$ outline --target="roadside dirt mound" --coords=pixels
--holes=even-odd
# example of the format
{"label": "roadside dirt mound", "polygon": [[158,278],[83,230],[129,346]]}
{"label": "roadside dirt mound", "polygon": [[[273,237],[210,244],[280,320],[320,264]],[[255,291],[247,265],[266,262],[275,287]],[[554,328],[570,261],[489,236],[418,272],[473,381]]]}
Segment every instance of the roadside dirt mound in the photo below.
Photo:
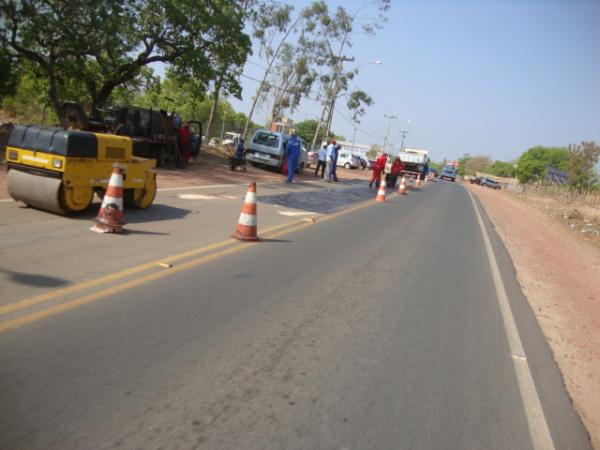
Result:
{"label": "roadside dirt mound", "polygon": [[561,369],[568,392],[591,435],[594,448],[600,448],[600,249],[579,233],[570,232],[561,221],[586,221],[582,212],[563,213],[560,217],[554,218],[531,205],[504,192],[468,185],[469,189],[478,196],[512,258],[517,272],[518,279],[548,341],[555,358]]}

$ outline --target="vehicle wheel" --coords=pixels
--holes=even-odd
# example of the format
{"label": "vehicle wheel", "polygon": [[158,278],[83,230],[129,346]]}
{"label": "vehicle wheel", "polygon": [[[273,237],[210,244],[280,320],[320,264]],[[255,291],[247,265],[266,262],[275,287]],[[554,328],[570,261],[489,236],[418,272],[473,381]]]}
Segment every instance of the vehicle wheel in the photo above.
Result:
{"label": "vehicle wheel", "polygon": [[351,169],[351,165],[349,163],[345,163],[347,164],[344,164],[344,168],[347,169]]}
{"label": "vehicle wheel", "polygon": [[124,206],[128,208],[139,209],[146,209],[152,204],[155,197],[157,189],[156,182],[156,173],[152,172],[147,174],[146,182],[144,188],[128,189],[124,189],[123,194]]}
{"label": "vehicle wheel", "polygon": [[89,208],[92,202],[94,192],[91,187],[65,187],[62,183],[61,185],[59,195],[61,208],[68,214],[82,212]]}

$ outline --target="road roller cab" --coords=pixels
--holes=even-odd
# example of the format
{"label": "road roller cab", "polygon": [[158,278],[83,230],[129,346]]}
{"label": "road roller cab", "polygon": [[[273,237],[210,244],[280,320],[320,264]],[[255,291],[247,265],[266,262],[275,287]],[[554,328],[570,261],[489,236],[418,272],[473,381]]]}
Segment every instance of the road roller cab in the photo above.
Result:
{"label": "road roller cab", "polygon": [[66,214],[84,211],[91,205],[95,192],[100,198],[104,195],[113,167],[118,166],[124,170],[123,185],[124,203],[126,207],[139,208],[146,208],[152,204],[156,193],[155,161],[132,156],[132,142],[129,137],[84,131],[66,130],[62,128],[35,126],[16,126],[12,132],[6,148],[6,157],[8,173],[7,182],[8,191],[13,198],[34,207],[58,213]]}

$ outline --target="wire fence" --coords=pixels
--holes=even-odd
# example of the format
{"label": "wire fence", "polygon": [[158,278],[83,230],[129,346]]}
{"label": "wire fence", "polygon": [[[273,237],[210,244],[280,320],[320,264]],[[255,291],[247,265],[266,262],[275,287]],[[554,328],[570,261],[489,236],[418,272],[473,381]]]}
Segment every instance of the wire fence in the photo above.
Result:
{"label": "wire fence", "polygon": [[508,191],[522,195],[554,199],[568,205],[577,206],[585,206],[600,209],[600,192],[597,190],[586,190],[574,189],[565,185],[540,185],[515,184],[506,186]]}

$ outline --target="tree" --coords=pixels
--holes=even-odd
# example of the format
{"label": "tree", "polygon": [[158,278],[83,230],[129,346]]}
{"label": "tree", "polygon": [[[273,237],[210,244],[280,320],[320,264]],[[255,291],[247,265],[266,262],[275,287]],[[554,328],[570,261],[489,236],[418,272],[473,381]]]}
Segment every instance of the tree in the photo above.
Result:
{"label": "tree", "polygon": [[369,159],[374,159],[383,151],[382,147],[376,144],[373,144],[367,152],[366,155]]}
{"label": "tree", "polygon": [[247,135],[249,125],[257,105],[261,99],[264,90],[269,85],[268,79],[276,62],[280,57],[281,52],[286,48],[288,40],[297,30],[299,26],[303,25],[303,31],[312,32],[315,26],[315,22],[328,11],[325,1],[317,0],[301,10],[293,21],[293,6],[271,2],[259,3],[252,16],[252,35],[258,42],[260,50],[258,55],[266,59],[265,71],[255,94],[251,108],[248,114],[247,123],[244,130],[243,135]]}
{"label": "tree", "polygon": [[469,175],[474,175],[478,172],[483,172],[491,165],[491,161],[490,157],[486,156],[475,156],[468,159],[464,165],[464,174]]}
{"label": "tree", "polygon": [[302,98],[309,94],[317,73],[310,67],[312,61],[307,42],[301,37],[296,45],[285,43],[282,48],[278,62],[272,70],[272,82],[266,83],[262,93],[261,100],[265,103],[270,101],[271,123],[282,119],[286,110],[293,112],[299,105]]}
{"label": "tree", "polygon": [[[462,157],[457,160],[458,163],[457,172],[461,177],[465,177],[466,165],[468,162],[472,157],[469,153],[465,153]],[[443,164],[444,166],[448,163],[445,157],[444,160]]]}
{"label": "tree", "polygon": [[[295,127],[297,135],[300,137],[306,142],[310,142],[315,134],[317,127],[317,121],[313,119],[309,119],[301,122],[296,123]],[[321,142],[325,140],[325,131],[322,127],[318,136],[318,142]],[[330,133],[329,138],[334,138],[336,137],[334,133]]]}
{"label": "tree", "polygon": [[[318,33],[322,36],[320,53],[322,57],[319,66],[329,66],[331,70],[331,75],[324,75],[320,78],[321,84],[321,94],[324,98],[321,118],[313,140],[313,147],[320,127],[326,116],[325,125],[328,134],[331,128],[336,102],[341,94],[348,94],[347,108],[352,112],[352,119],[359,124],[359,119],[365,112],[364,105],[368,106],[372,105],[372,99],[366,92],[359,90],[349,93],[349,82],[358,73],[357,69],[344,73],[343,66],[344,61],[355,61],[343,55],[346,49],[352,47],[352,38],[355,32],[355,23],[361,23],[362,30],[365,34],[372,35],[381,27],[381,22],[388,21],[384,14],[390,9],[390,0],[366,0],[354,13],[348,13],[344,7],[339,6],[333,14],[322,17]],[[367,17],[360,17],[365,9],[371,6],[375,7],[378,13],[377,18]]]}
{"label": "tree", "polygon": [[570,145],[568,149],[569,154],[568,171],[571,186],[580,189],[591,186],[598,181],[594,168],[598,163],[600,156],[600,147],[593,142],[582,142],[581,145]]}
{"label": "tree", "polygon": [[528,150],[521,155],[517,162],[516,174],[519,182],[524,183],[535,181],[540,181],[544,179],[548,167],[553,167],[562,170],[568,170],[569,160],[569,151],[565,148],[548,147],[536,146]]}
{"label": "tree", "polygon": [[487,170],[488,173],[495,175],[499,177],[512,178],[515,176],[515,168],[513,163],[499,161],[495,161]]}
{"label": "tree", "polygon": [[242,3],[234,0],[209,0],[202,2],[191,0],[180,0],[176,3],[169,0],[99,0],[92,2],[81,2],[58,0],[0,0],[0,13],[3,19],[0,29],[0,44],[11,57],[34,64],[36,73],[45,77],[48,85],[48,98],[56,112],[60,113],[62,101],[66,99],[64,86],[74,84],[86,90],[90,109],[103,106],[115,89],[139,77],[144,67],[157,62],[170,64],[179,77],[199,80],[205,87],[209,81],[216,78],[218,71],[215,61],[225,60],[234,65],[242,66],[250,50],[250,39],[243,31],[243,16]]}

